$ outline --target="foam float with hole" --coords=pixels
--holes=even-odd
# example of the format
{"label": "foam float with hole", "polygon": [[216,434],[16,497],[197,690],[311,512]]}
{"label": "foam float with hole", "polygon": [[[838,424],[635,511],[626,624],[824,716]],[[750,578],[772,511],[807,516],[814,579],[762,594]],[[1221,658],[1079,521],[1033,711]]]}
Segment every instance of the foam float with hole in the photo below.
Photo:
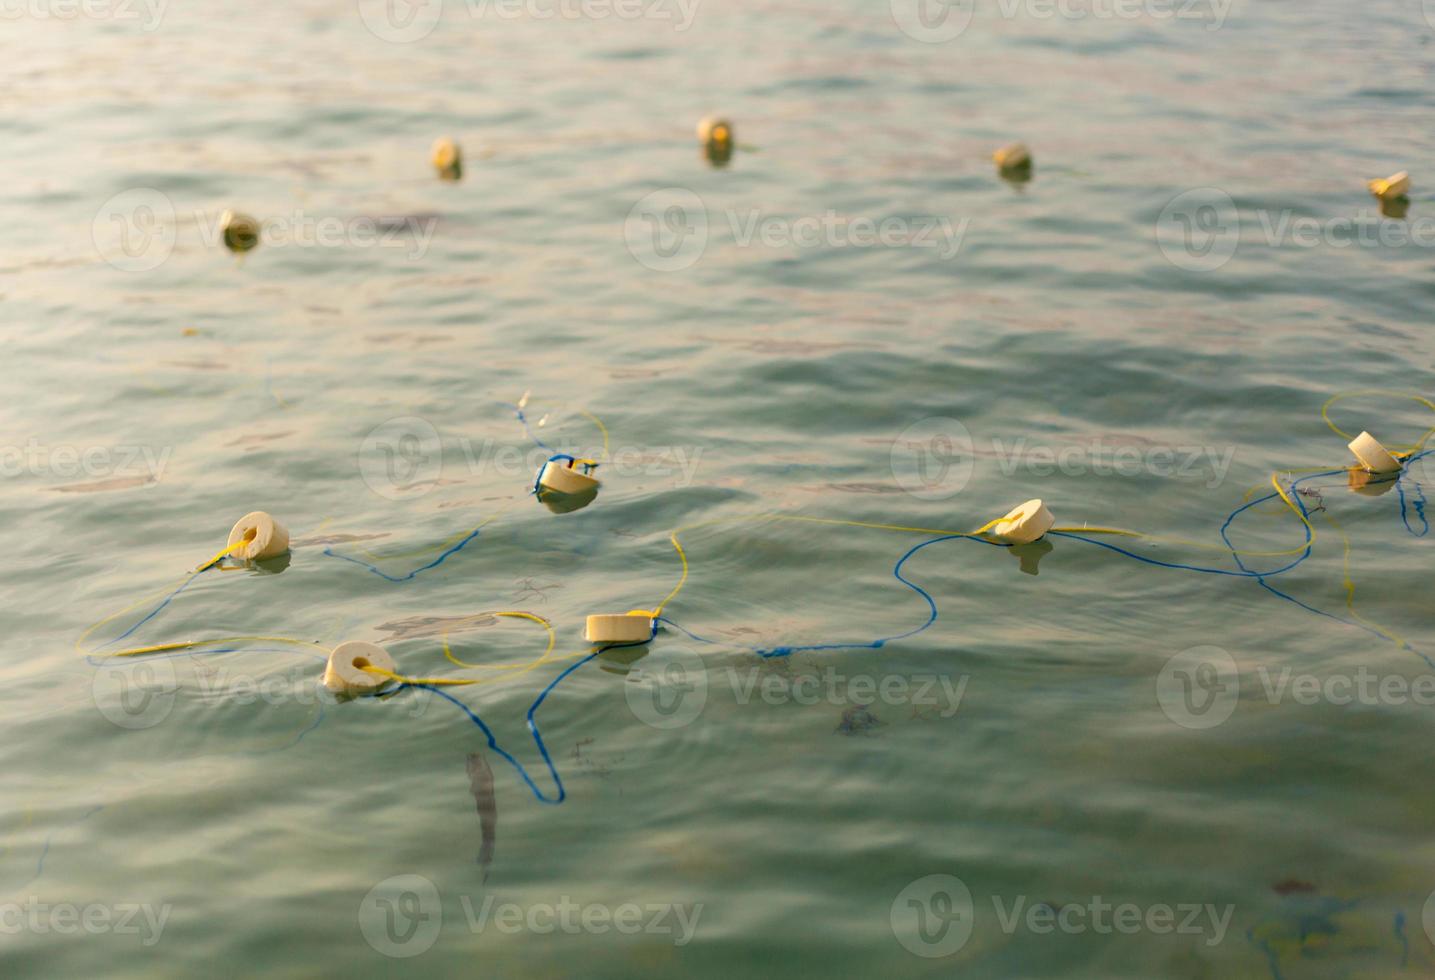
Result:
{"label": "foam float with hole", "polygon": [[276,557],[288,551],[290,538],[287,529],[266,512],[255,511],[244,516],[233,527],[229,535],[228,544],[231,548],[245,541],[243,545],[230,552],[234,557],[249,560],[260,560]]}
{"label": "foam float with hole", "polygon": [[653,634],[652,612],[645,610],[635,610],[625,614],[609,614],[591,615],[586,618],[585,637],[589,643],[635,643],[650,639]]}
{"label": "foam float with hole", "polygon": [[391,680],[378,674],[368,672],[363,668],[371,666],[397,674],[396,663],[385,649],[375,644],[362,641],[348,641],[338,645],[331,651],[322,680],[323,686],[331,692],[341,694],[360,694],[371,693]]}
{"label": "foam float with hole", "polygon": [[259,222],[249,215],[228,209],[222,213],[220,220],[221,237],[224,244],[230,251],[241,254],[250,251],[260,243],[261,229]]}
{"label": "foam float with hole", "polygon": [[1028,544],[1042,538],[1054,525],[1055,521],[1053,516],[1040,499],[1032,499],[1013,509],[992,526],[992,534],[1011,544]]}
{"label": "foam float with hole", "polygon": [[1347,445],[1359,461],[1363,468],[1373,473],[1399,472],[1403,465],[1377,440],[1367,431],[1363,431]]}

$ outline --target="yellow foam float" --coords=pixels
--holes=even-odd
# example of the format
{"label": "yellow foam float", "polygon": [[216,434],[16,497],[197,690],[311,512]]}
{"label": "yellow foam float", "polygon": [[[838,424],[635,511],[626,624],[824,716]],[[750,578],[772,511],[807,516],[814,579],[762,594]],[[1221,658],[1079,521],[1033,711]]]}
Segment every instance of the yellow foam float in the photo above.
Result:
{"label": "yellow foam float", "polygon": [[735,132],[730,121],[723,117],[709,116],[700,120],[697,126],[697,138],[710,162],[721,165],[729,161],[735,148]]}
{"label": "yellow foam float", "polygon": [[289,550],[290,537],[287,529],[270,515],[260,510],[245,515],[233,527],[228,537],[229,555],[248,560],[260,560],[277,557]]}
{"label": "yellow foam float", "polygon": [[636,643],[650,639],[653,633],[653,619],[652,612],[648,610],[633,610],[625,614],[602,614],[586,616],[585,639],[591,643]]}
{"label": "yellow foam float", "polygon": [[578,496],[596,492],[602,483],[595,478],[575,468],[576,460],[549,460],[544,466],[537,480],[541,486],[558,493]]}
{"label": "yellow foam float", "polygon": [[1363,431],[1347,445],[1363,468],[1372,473],[1387,473],[1398,472],[1403,468],[1401,463],[1377,440],[1367,431]]}
{"label": "yellow foam float", "polygon": [[1009,543],[1017,545],[1029,544],[1042,538],[1055,524],[1054,517],[1040,498],[1030,500],[1013,509],[993,524],[991,530],[993,535]]}
{"label": "yellow foam float", "polygon": [[992,154],[992,161],[1001,175],[1009,179],[1029,176],[1032,171],[1032,151],[1026,148],[1026,143],[1009,143]]}
{"label": "yellow foam float", "polygon": [[440,137],[434,143],[431,149],[431,161],[441,180],[458,181],[462,176],[462,154],[459,145],[452,139],[448,137]]}
{"label": "yellow foam float", "polygon": [[1383,201],[1390,201],[1407,196],[1411,186],[1408,171],[1402,171],[1387,178],[1368,180],[1367,185],[1372,194]]}
{"label": "yellow foam float", "polygon": [[252,216],[226,208],[220,219],[220,228],[223,242],[230,251],[240,254],[246,253],[259,245],[261,231],[259,222]]}

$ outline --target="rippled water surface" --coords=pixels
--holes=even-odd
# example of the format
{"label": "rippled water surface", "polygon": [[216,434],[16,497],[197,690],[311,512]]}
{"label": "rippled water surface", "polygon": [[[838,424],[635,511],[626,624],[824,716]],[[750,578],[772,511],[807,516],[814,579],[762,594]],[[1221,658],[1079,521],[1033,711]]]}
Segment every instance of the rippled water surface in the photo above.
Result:
{"label": "rippled water surface", "polygon": [[[1435,797],[1423,763],[1435,732],[1427,456],[1378,494],[1350,492],[1346,443],[1320,416],[1329,397],[1335,426],[1410,448],[1429,427],[1435,302],[1434,7],[1414,1],[1095,4],[978,1],[947,9],[875,1],[588,4],[98,4],[33,3],[4,7],[8,85],[0,89],[0,329],[5,353],[0,780],[0,968],[6,976],[548,976],[1415,977],[1435,971]],[[409,677],[477,677],[483,684],[340,703],[317,690],[325,649],[347,638],[382,643]],[[602,493],[586,509],[556,515],[529,497],[540,443],[601,458]],[[957,536],[1036,496],[1068,527],[1117,527],[1165,537],[1055,536],[1023,553]],[[294,536],[288,563],[223,563],[152,612],[252,509],[274,513]],[[684,571],[669,534],[680,527],[688,574],[650,645],[585,656],[584,616],[658,606]],[[732,118],[740,147],[726,168],[703,160],[692,127],[710,111]],[[226,207],[264,219],[264,242],[240,261],[216,242]],[[1364,182],[1407,168],[1415,181],[1404,219],[1382,217]],[[989,154],[1014,139],[1033,149],[1032,181],[999,180]],[[465,147],[464,180],[435,180],[426,155],[443,133]],[[116,660],[125,648],[235,636],[258,637]],[[480,864],[482,808],[496,813],[491,866]]]}

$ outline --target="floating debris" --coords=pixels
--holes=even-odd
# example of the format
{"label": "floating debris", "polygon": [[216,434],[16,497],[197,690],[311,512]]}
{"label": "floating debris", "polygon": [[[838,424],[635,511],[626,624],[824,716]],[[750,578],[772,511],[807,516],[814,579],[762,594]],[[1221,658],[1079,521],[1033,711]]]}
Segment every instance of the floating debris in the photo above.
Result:
{"label": "floating debris", "polygon": [[467,756],[466,767],[470,782],[470,790],[474,798],[480,820],[481,844],[477,862],[483,871],[483,881],[487,881],[495,850],[497,817],[496,797],[492,770],[481,753],[475,752]]}
{"label": "floating debris", "polygon": [[836,733],[848,736],[864,735],[885,724],[872,713],[866,706],[854,705],[844,710],[839,725],[835,728]]}

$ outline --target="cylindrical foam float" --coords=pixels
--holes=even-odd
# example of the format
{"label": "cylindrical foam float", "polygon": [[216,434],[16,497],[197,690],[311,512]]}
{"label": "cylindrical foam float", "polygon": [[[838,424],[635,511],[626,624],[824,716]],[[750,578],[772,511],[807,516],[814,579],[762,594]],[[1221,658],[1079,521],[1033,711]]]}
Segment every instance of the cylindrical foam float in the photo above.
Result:
{"label": "cylindrical foam float", "polygon": [[725,118],[710,116],[699,121],[697,128],[697,135],[699,142],[705,145],[718,144],[731,144],[734,139],[734,130],[731,123]]}
{"label": "cylindrical foam float", "polygon": [[1031,163],[1031,157],[1028,149],[1023,143],[1013,143],[998,149],[993,155],[993,159],[999,169],[1003,171],[1014,170],[1029,167]]}
{"label": "cylindrical foam float", "polygon": [[599,480],[578,470],[570,461],[558,460],[549,460],[541,471],[538,482],[542,486],[559,493],[570,494],[581,494],[596,490],[601,485]]}
{"label": "cylindrical foam float", "polygon": [[1368,431],[1364,431],[1347,445],[1365,469],[1375,473],[1396,472],[1402,470],[1402,464],[1391,454]]}
{"label": "cylindrical foam float", "polygon": [[1402,171],[1387,178],[1368,181],[1368,187],[1375,196],[1384,200],[1402,197],[1408,194],[1410,187],[1410,178],[1408,172]]}
{"label": "cylindrical foam float", "polygon": [[246,515],[235,524],[229,535],[228,543],[231,547],[244,541],[245,545],[230,552],[237,558],[256,560],[271,558],[281,555],[289,550],[289,532],[268,513],[256,511]]}
{"label": "cylindrical foam float", "polygon": [[591,643],[634,643],[649,640],[653,636],[652,614],[644,609],[624,614],[611,614],[591,615],[586,618],[585,639]]}
{"label": "cylindrical foam float", "polygon": [[362,694],[373,692],[391,679],[362,669],[371,666],[397,674],[395,662],[385,649],[375,644],[361,641],[350,641],[339,644],[331,651],[322,681],[325,688],[334,693]]}
{"label": "cylindrical foam float", "polygon": [[998,521],[991,530],[994,535],[1012,544],[1027,544],[1042,538],[1055,524],[1054,518],[1041,499],[1032,499],[1015,508]]}
{"label": "cylindrical foam float", "polygon": [[431,151],[431,161],[441,178],[445,180],[459,180],[462,176],[462,155],[459,145],[449,137],[441,137],[434,142]]}
{"label": "cylindrical foam float", "polygon": [[258,221],[251,216],[228,209],[221,215],[220,224],[222,239],[226,247],[233,252],[242,254],[251,250],[260,243],[261,229]]}

